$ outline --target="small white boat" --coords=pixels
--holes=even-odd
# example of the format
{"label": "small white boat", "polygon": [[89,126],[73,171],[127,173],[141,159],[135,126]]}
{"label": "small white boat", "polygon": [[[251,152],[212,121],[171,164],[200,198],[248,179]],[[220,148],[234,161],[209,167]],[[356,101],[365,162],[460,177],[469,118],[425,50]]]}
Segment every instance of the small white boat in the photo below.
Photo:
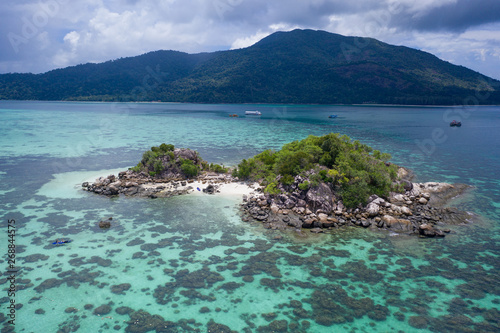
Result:
{"label": "small white boat", "polygon": [[245,115],[261,115],[261,112],[259,111],[245,111]]}

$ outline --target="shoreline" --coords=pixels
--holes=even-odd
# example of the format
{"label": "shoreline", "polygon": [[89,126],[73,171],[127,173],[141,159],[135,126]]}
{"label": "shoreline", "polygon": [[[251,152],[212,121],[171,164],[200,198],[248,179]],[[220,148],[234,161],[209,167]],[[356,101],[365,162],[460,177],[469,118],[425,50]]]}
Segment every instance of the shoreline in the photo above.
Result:
{"label": "shoreline", "polygon": [[113,196],[122,194],[126,196],[134,196],[154,198],[162,198],[180,195],[216,194],[222,196],[239,197],[249,196],[261,187],[256,183],[249,183],[241,181],[237,181],[230,175],[224,174],[206,173],[194,179],[183,179],[179,178],[169,179],[156,179],[149,177],[136,176],[130,171],[120,171],[118,175],[112,174],[106,177],[100,177],[95,179],[93,183],[89,181],[84,181],[81,186],[86,191],[108,196]]}
{"label": "shoreline", "polygon": [[[284,107],[285,106],[313,106],[326,107],[330,106],[334,107],[341,106],[351,106],[384,107],[415,107],[430,108],[437,107],[448,108],[452,107],[457,108],[462,108],[467,105],[426,104],[418,105],[420,104],[376,104],[364,103],[342,104],[318,104],[310,103],[304,104],[282,103],[214,103],[192,102],[175,102],[171,101],[167,102],[159,101],[161,102],[153,101],[129,101],[125,102],[121,101],[110,101],[88,100],[15,100],[5,99],[0,101],[11,102],[42,102],[65,103],[106,103],[110,104],[117,103],[125,104],[129,103],[140,104],[176,104],[187,105],[191,104],[210,105],[245,105],[268,106],[268,105]],[[480,104],[478,105],[470,106],[471,108],[476,107],[483,107],[500,106],[500,104]]]}
{"label": "shoreline", "polygon": [[[464,225],[474,222],[476,214],[447,206],[452,202],[466,193],[474,187],[464,184],[455,184],[431,182],[425,183],[411,183],[411,188],[404,193],[392,193],[387,200],[374,195],[370,197],[369,201],[365,207],[349,208],[344,207],[341,200],[336,201],[333,194],[333,207],[331,197],[320,186],[312,196],[297,192],[275,196],[257,193],[248,198],[241,206],[241,216],[243,221],[247,222],[254,221],[261,222],[266,229],[278,230],[282,231],[291,230],[301,233],[308,229],[312,233],[322,233],[347,227],[358,227],[375,230],[386,230],[398,235],[404,234],[425,237],[443,237],[452,231],[447,227],[455,225]],[[319,194],[326,194],[322,198]]]}
{"label": "shoreline", "polygon": [[316,189],[285,194],[273,195],[266,194],[258,183],[251,183],[240,181],[230,175],[206,172],[194,179],[157,179],[129,171],[119,171],[118,176],[112,175],[97,178],[94,183],[86,182],[82,184],[82,190],[111,197],[120,195],[153,198],[165,198],[181,195],[215,195],[240,199],[240,217],[243,222],[260,222],[266,229],[304,231],[308,229],[311,233],[322,233],[348,226],[354,226],[379,230],[386,230],[399,234],[414,234],[424,237],[443,237],[452,231],[447,226],[471,223],[470,219],[475,214],[447,206],[452,202],[474,187],[468,185],[433,182],[419,183],[407,182],[412,185],[403,193],[392,193],[386,200],[373,194],[365,207],[347,208],[343,205],[342,200],[337,200],[332,192],[326,188],[324,183]]}

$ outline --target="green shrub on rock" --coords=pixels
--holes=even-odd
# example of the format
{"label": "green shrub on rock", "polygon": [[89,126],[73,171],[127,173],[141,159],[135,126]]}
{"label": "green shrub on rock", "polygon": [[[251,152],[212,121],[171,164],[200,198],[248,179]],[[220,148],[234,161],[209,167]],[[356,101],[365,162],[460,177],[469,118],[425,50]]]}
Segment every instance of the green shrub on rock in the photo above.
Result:
{"label": "green shrub on rock", "polygon": [[209,170],[213,172],[220,173],[226,173],[228,170],[222,166],[218,164],[212,164],[212,162],[209,166]]}
{"label": "green shrub on rock", "polygon": [[160,173],[164,170],[164,166],[161,160],[156,160],[154,164],[154,170],[156,173]]}
{"label": "green shrub on rock", "polygon": [[[360,204],[365,204],[371,193],[383,197],[387,197],[394,181],[397,177],[397,166],[387,163],[391,156],[365,145],[358,141],[352,141],[348,136],[331,133],[322,137],[310,136],[303,140],[289,143],[283,146],[281,150],[276,152],[267,150],[247,160],[243,160],[233,172],[233,175],[243,179],[248,179],[256,181],[265,179],[274,178],[279,174],[281,184],[290,185],[296,175],[302,175],[310,180],[308,184],[298,184],[301,190],[316,186],[321,182],[326,183],[333,189],[341,195],[345,205],[349,207],[354,207]],[[272,183],[268,181],[268,186]]]}
{"label": "green shrub on rock", "polygon": [[281,192],[279,188],[278,188],[276,183],[274,182],[272,182],[268,184],[264,190],[264,192],[270,194],[274,195],[282,193]]}
{"label": "green shrub on rock", "polygon": [[304,191],[309,189],[310,185],[311,184],[307,181],[304,182],[299,184],[298,186],[300,190]]}
{"label": "green shrub on rock", "polygon": [[152,167],[157,159],[158,158],[158,154],[150,150],[148,151],[147,151],[143,154],[141,162],[143,166],[149,169],[150,165]]}
{"label": "green shrub on rock", "polygon": [[134,172],[140,172],[142,171],[144,166],[143,166],[142,162],[140,162],[135,166],[128,169]]}
{"label": "green shrub on rock", "polygon": [[200,170],[199,167],[194,164],[193,161],[185,159],[186,160],[182,160],[181,169],[182,173],[188,177],[193,177],[198,175]]}
{"label": "green shrub on rock", "polygon": [[160,150],[165,153],[169,152],[174,151],[175,147],[173,146],[175,145],[162,143],[159,147]]}
{"label": "green shrub on rock", "polygon": [[[166,174],[175,175],[182,174],[188,177],[193,177],[198,175],[200,171],[200,165],[208,165],[207,163],[198,157],[197,153],[187,149],[180,149],[174,152],[174,145],[162,143],[159,147],[154,146],[149,150],[143,153],[141,161],[134,167],[130,168],[131,171],[136,172],[146,172],[152,177],[161,175],[164,171],[169,170]],[[222,167],[217,165],[216,169],[220,171],[226,170]],[[181,156],[185,156],[187,158],[182,158]]]}

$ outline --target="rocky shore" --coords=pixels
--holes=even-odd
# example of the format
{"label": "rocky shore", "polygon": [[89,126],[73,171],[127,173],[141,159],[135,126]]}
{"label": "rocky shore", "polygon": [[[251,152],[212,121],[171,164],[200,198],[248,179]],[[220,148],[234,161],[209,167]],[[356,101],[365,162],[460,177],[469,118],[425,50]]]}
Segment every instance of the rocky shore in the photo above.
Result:
{"label": "rocky shore", "polygon": [[162,178],[152,177],[144,173],[138,173],[130,170],[120,172],[117,177],[113,175],[96,179],[94,183],[86,182],[82,184],[83,190],[102,195],[111,196],[119,195],[155,198],[162,198],[192,193],[196,191],[201,191],[205,193],[212,194],[219,192],[221,184],[230,184],[234,182],[234,178],[227,174],[205,173],[193,179],[186,179],[178,174],[171,178]]}
{"label": "rocky shore", "polygon": [[209,164],[200,157],[196,151],[184,148],[176,148],[172,145],[163,144],[158,147],[152,147],[150,151],[145,152],[141,161],[137,166],[118,173],[118,176],[114,175],[99,178],[93,182],[84,182],[82,186],[83,190],[101,195],[112,196],[120,195],[156,198],[162,198],[192,193],[202,192],[212,194],[219,192],[223,186],[225,192],[231,194],[250,193],[250,190],[245,191],[246,187],[235,186],[236,181],[226,169],[218,165]]}
{"label": "rocky shore", "polygon": [[[388,201],[373,194],[366,206],[353,209],[346,208],[327,184],[322,183],[307,190],[300,190],[297,185],[303,181],[298,175],[290,194],[271,195],[264,193],[262,188],[254,184],[244,184],[248,188],[244,192],[241,213],[243,221],[257,221],[263,223],[265,228],[280,230],[294,229],[298,230],[307,229],[314,233],[322,233],[328,230],[351,226],[376,229],[385,229],[398,233],[415,234],[426,237],[444,237],[449,231],[446,226],[467,223],[471,217],[469,213],[457,209],[443,206],[451,199],[465,192],[470,186],[462,184],[454,184],[430,182],[426,183],[414,183],[406,181],[405,185],[406,189],[405,193],[392,193]],[[106,196],[122,195],[155,198],[163,198],[197,192],[211,194],[218,193],[224,184],[240,184],[237,179],[228,174],[204,173],[194,179],[184,179],[180,177],[160,179],[129,170],[118,173],[118,178],[114,175],[99,178],[93,183],[86,182],[82,184],[83,190]]]}
{"label": "rocky shore", "polygon": [[[375,195],[370,196],[367,206],[354,209],[347,209],[326,184],[322,183],[306,191],[301,190],[297,187],[291,194],[282,194],[273,196],[260,192],[244,198],[242,206],[242,220],[247,221],[260,221],[269,229],[285,230],[290,228],[295,230],[308,229],[314,233],[322,233],[326,230],[352,226],[357,226],[366,228],[391,230],[398,233],[415,234],[425,237],[443,237],[451,231],[445,226],[466,223],[471,217],[469,213],[461,211],[455,208],[443,207],[450,199],[464,193],[470,186],[463,184],[454,184],[430,182],[426,183],[417,183],[405,182],[406,193],[391,193],[390,199],[386,200]],[[294,185],[302,183],[302,179],[296,179]]]}

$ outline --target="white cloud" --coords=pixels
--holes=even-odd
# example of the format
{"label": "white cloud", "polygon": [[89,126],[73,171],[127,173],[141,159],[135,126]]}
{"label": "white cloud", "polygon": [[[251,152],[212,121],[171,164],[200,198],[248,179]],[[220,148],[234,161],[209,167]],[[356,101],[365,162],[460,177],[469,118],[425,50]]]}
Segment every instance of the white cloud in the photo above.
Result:
{"label": "white cloud", "polygon": [[244,48],[250,46],[254,44],[260,40],[266,37],[271,33],[269,32],[262,32],[260,31],[255,34],[250,36],[239,38],[236,39],[232,44],[230,48],[233,49],[239,49]]}
{"label": "white cloud", "polygon": [[231,45],[230,49],[238,49],[248,47],[256,43],[262,39],[277,31],[290,31],[300,27],[296,25],[292,26],[284,23],[279,23],[270,25],[268,30],[264,32],[259,30],[258,32],[250,36],[242,37],[236,39]]}
{"label": "white cloud", "polygon": [[65,35],[63,39],[65,43],[66,42],[70,45],[72,49],[76,49],[78,45],[78,43],[80,39],[80,33],[79,33],[75,31],[71,31],[71,32]]}

